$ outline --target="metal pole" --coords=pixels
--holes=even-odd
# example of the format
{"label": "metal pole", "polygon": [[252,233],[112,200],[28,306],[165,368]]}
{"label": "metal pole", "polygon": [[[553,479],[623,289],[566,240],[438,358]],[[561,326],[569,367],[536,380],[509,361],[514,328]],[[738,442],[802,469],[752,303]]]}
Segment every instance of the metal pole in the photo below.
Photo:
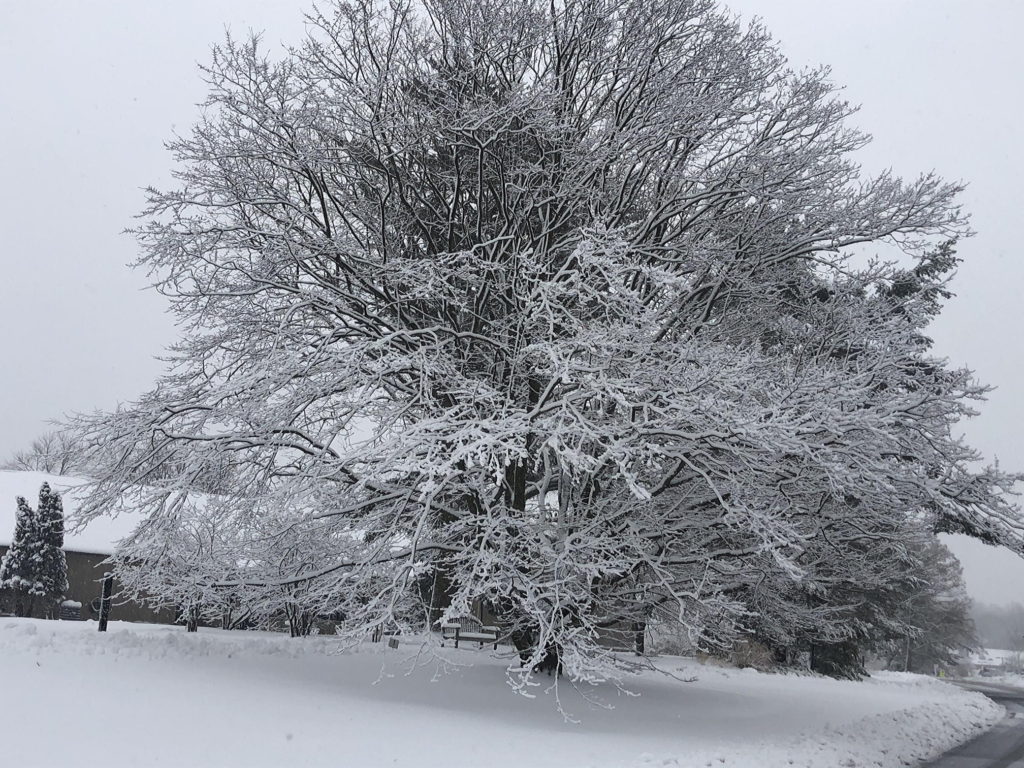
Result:
{"label": "metal pole", "polygon": [[110,608],[112,590],[113,576],[110,572],[104,574],[102,585],[102,594],[101,599],[98,632],[106,632]]}

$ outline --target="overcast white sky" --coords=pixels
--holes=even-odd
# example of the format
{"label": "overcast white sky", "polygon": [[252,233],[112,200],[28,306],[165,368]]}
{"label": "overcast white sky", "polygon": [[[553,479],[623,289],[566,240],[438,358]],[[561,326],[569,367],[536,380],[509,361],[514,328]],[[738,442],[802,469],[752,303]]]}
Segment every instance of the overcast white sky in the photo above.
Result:
{"label": "overcast white sky", "polygon": [[[0,343],[0,458],[26,445],[61,413],[111,407],[148,389],[161,369],[156,357],[175,335],[162,298],[145,289],[146,275],[126,268],[136,254],[132,239],[120,234],[143,204],[142,186],[167,184],[170,161],[161,142],[192,124],[205,91],[196,69],[227,26],[239,34],[250,28],[265,30],[268,42],[293,42],[301,36],[304,2],[281,0],[178,0],[160,3],[131,0],[23,2],[0,0]],[[868,169],[891,167],[907,177],[930,169],[971,184],[964,199],[979,235],[961,244],[962,267],[953,287],[957,295],[933,330],[939,352],[976,370],[981,380],[998,386],[978,418],[963,426],[972,443],[1010,469],[1024,469],[1024,452],[1017,437],[1024,412],[1019,296],[1024,273],[1018,254],[1024,166],[1019,144],[1024,58],[1018,35],[1024,26],[1024,4],[1018,0],[733,0],[729,6],[746,17],[760,14],[795,66],[829,64],[851,101],[863,105],[855,123],[876,137],[862,159]],[[952,544],[964,563],[969,590],[976,599],[992,602],[1024,601],[1024,563],[1006,552],[958,539]]]}

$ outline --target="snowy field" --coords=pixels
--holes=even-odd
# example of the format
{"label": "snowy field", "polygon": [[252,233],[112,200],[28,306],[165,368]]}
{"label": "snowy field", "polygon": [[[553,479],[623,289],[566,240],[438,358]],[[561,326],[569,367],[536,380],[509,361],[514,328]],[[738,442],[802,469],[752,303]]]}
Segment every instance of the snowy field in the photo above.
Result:
{"label": "snowy field", "polygon": [[499,768],[651,767],[902,766],[938,753],[997,722],[1003,711],[983,697],[920,676],[890,675],[860,683],[722,669],[674,657],[662,659],[663,667],[692,683],[644,671],[630,679],[631,696],[606,686],[576,690],[563,680],[557,694],[576,723],[559,715],[553,691],[538,688],[536,699],[513,695],[504,683],[504,662],[472,650],[443,649],[444,658],[459,666],[439,676],[436,663],[412,665],[413,646],[392,650],[377,645],[342,654],[328,637],[294,640],[280,635],[204,630],[189,636],[182,628],[112,623],[110,633],[100,636],[93,624],[0,618],[0,726],[5,764],[27,767],[85,764],[120,766],[408,766],[419,768],[454,765]]}

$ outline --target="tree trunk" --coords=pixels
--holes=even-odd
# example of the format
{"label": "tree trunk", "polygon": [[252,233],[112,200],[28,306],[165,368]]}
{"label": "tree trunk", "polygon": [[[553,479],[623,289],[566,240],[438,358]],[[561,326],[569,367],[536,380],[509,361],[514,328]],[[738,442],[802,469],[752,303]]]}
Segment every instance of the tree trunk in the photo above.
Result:
{"label": "tree trunk", "polygon": [[433,571],[429,592],[427,596],[428,620],[428,626],[431,630],[439,623],[444,612],[450,603],[451,580],[447,575],[443,559],[439,558],[436,562]]}

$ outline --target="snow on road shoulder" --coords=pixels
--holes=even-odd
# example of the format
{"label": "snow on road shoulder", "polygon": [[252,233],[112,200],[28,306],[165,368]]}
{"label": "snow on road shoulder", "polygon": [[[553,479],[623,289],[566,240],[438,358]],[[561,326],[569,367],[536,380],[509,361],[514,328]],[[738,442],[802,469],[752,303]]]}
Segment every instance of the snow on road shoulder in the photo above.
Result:
{"label": "snow on road shoulder", "polygon": [[534,699],[514,695],[505,683],[505,661],[471,649],[441,651],[457,667],[442,676],[432,664],[412,669],[406,645],[396,652],[379,645],[342,655],[330,637],[294,639],[270,633],[205,630],[189,635],[180,627],[114,624],[105,636],[95,632],[95,624],[0,619],[0,735],[20,735],[5,740],[5,757],[20,766],[74,765],[77,746],[112,728],[117,736],[104,740],[104,766],[263,766],[280,765],[432,768],[456,763],[545,768],[765,768],[861,766],[900,767],[943,751],[998,721],[1002,710],[984,698],[920,676],[886,675],[859,683],[702,666],[694,661],[668,657],[659,661],[675,678],[643,671],[629,680],[630,695],[609,686],[575,687],[563,682],[557,696],[577,722],[567,722],[559,712],[545,676]]}
{"label": "snow on road shoulder", "polygon": [[913,691],[922,698],[912,706],[826,727],[817,733],[802,733],[794,739],[761,743],[756,759],[752,757],[750,748],[746,746],[736,749],[729,746],[677,759],[668,759],[648,755],[635,765],[668,768],[699,766],[722,768],[903,768],[928,761],[985,732],[1005,716],[1005,710],[986,697],[928,677],[895,673],[876,673],[876,677],[860,684],[869,687],[879,685],[890,689],[902,687]]}
{"label": "snow on road shoulder", "polygon": [[[856,683],[815,677],[791,677],[725,669],[715,672],[728,678],[746,674],[763,682],[777,681],[778,700],[791,716],[797,713],[784,703],[789,689],[796,687],[835,718],[818,729],[812,725],[787,738],[785,728],[757,744],[734,745],[725,743],[716,749],[695,751],[679,757],[645,754],[631,768],[697,768],[902,768],[926,762],[987,731],[1005,716],[1005,709],[984,696],[923,675],[878,671],[870,678]],[[874,714],[865,714],[864,701],[871,702],[879,711]],[[795,684],[800,679],[805,685]]]}
{"label": "snow on road shoulder", "polygon": [[819,737],[809,737],[794,745],[793,753],[804,753],[806,762],[777,759],[778,766],[878,766],[883,768],[911,765],[931,759],[985,732],[1005,716],[1004,708],[983,695],[965,690],[929,677],[896,673],[876,673],[876,681],[887,686],[901,685],[919,689],[929,700],[918,705],[894,712],[870,716],[847,726],[831,727]]}

